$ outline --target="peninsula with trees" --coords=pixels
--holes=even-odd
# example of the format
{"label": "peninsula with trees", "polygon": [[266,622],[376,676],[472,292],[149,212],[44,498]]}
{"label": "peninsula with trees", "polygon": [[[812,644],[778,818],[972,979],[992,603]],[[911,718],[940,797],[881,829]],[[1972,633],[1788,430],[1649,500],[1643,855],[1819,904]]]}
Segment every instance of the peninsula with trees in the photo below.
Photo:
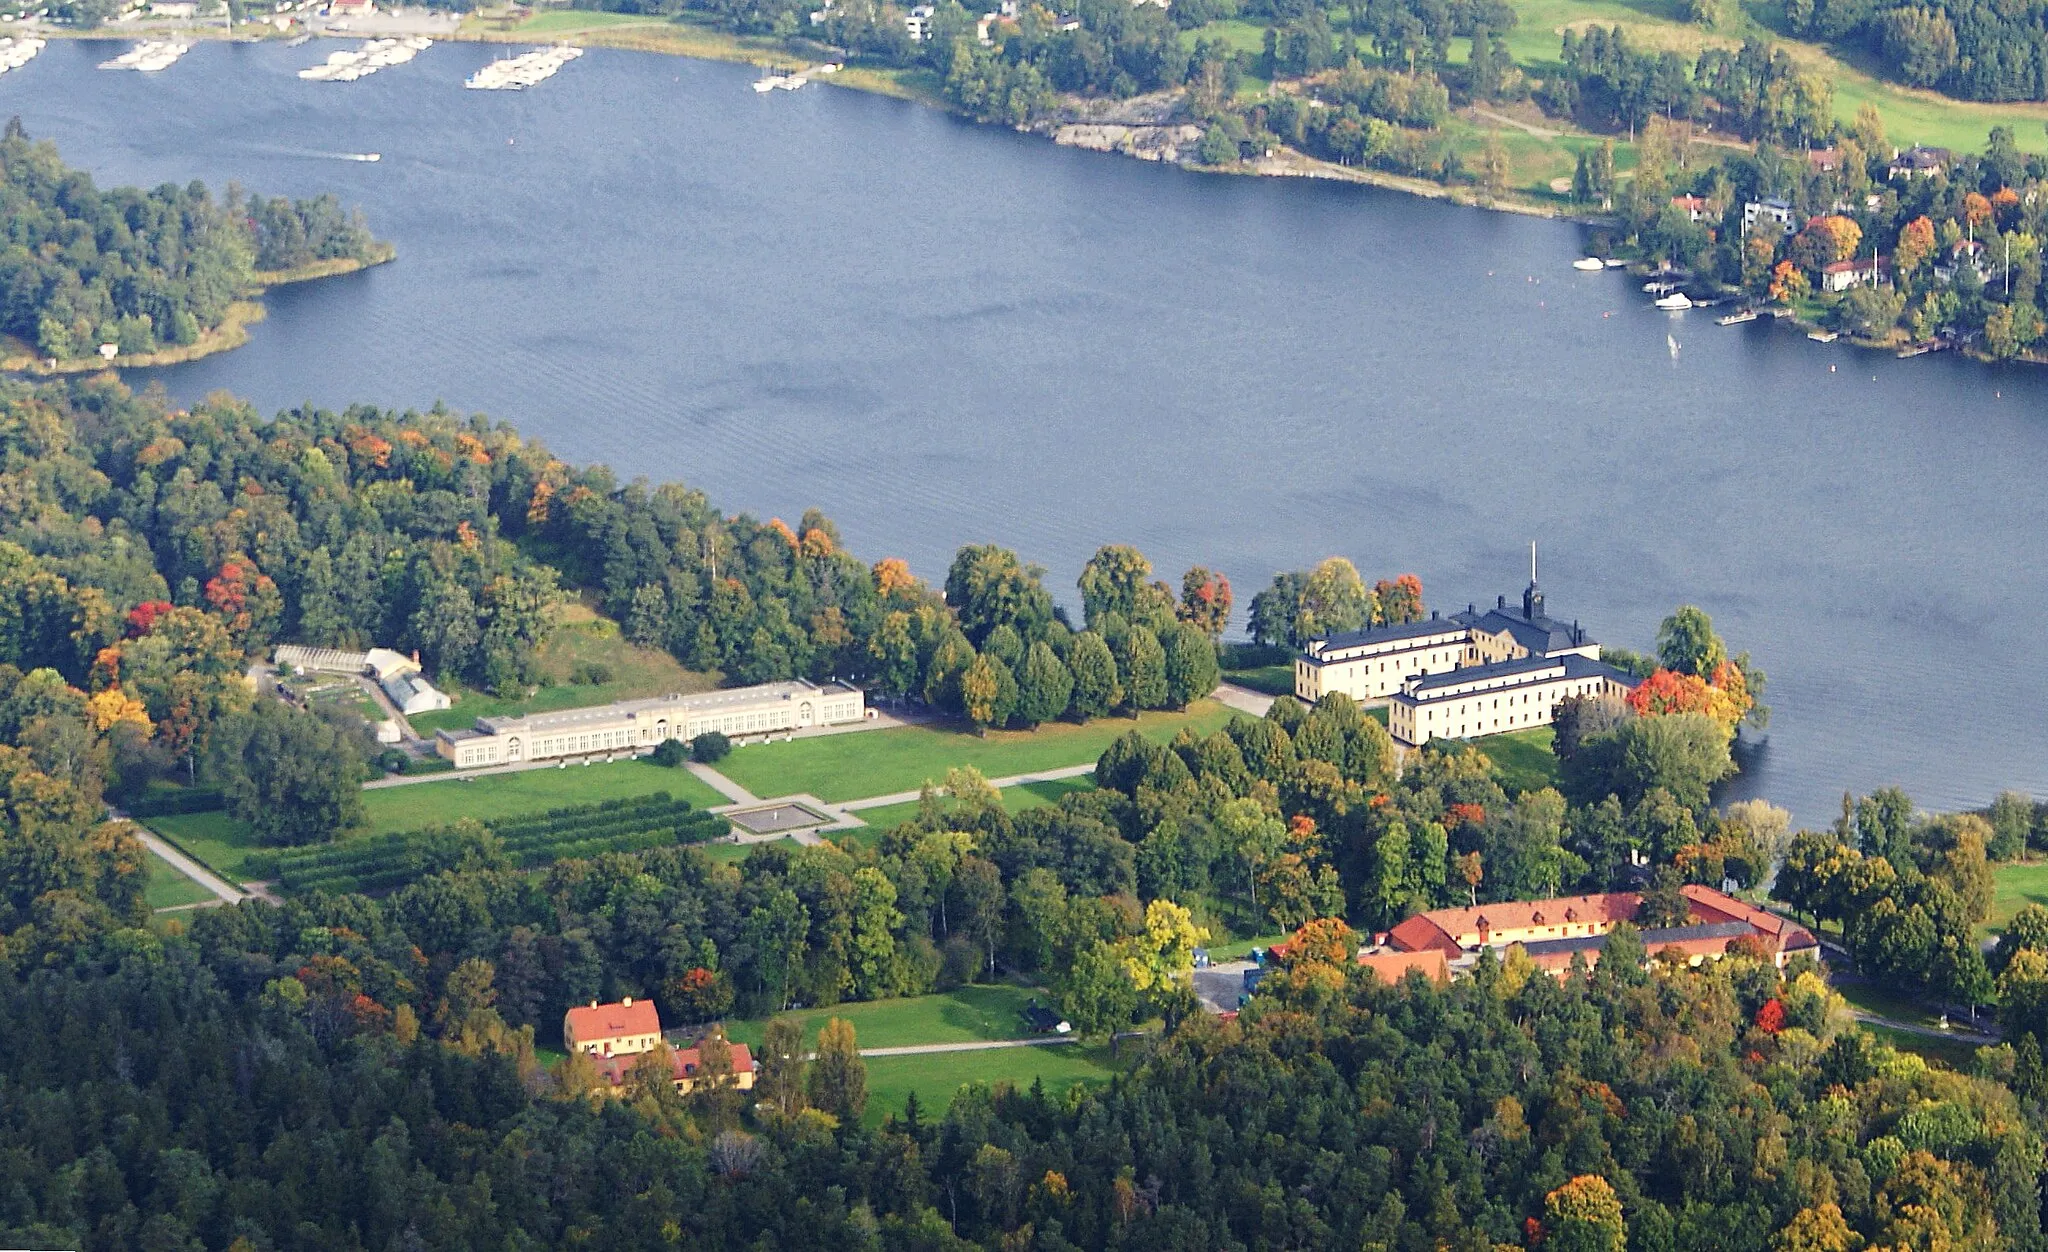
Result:
{"label": "peninsula with trees", "polygon": [[16,117],[0,140],[0,369],[38,374],[82,372],[114,366],[152,366],[193,359],[245,343],[246,325],[261,318],[260,294],[269,287],[348,273],[392,259],[396,250],[372,237],[360,214],[348,212],[330,195],[299,201],[249,196],[232,184],[218,201],[204,186],[98,189],[86,173],[65,166],[53,144],[32,142]]}

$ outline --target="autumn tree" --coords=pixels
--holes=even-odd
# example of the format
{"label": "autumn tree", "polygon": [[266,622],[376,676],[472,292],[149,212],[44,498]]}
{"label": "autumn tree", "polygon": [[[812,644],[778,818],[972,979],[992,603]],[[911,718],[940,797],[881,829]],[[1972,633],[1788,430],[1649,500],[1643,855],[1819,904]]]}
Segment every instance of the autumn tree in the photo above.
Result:
{"label": "autumn tree", "polygon": [[847,1124],[857,1123],[867,1104],[867,1075],[864,1061],[860,1055],[853,1023],[834,1016],[820,1030],[813,1060],[804,1080],[809,1104]]}
{"label": "autumn tree", "polygon": [[1123,692],[1114,655],[1101,636],[1090,630],[1075,635],[1068,660],[1073,679],[1070,710],[1075,719],[1084,722],[1105,715],[1123,703]]}
{"label": "autumn tree", "polygon": [[1181,599],[1178,614],[1181,620],[1194,626],[1213,642],[1219,640],[1229,623],[1233,605],[1232,588],[1227,578],[1202,566],[1196,566],[1187,571],[1183,578]]}
{"label": "autumn tree", "polygon": [[1600,1175],[1578,1175],[1545,1196],[1543,1224],[1544,1246],[1551,1252],[1624,1252],[1626,1233],[1620,1201],[1611,1185]]}

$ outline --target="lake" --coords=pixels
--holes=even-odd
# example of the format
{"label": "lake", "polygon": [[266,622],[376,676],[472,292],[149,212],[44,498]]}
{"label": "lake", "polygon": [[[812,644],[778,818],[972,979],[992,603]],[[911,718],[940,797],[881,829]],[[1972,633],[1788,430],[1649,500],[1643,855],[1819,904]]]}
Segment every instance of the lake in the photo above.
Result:
{"label": "lake", "polygon": [[338,193],[400,250],[394,265],[277,293],[244,349],[146,375],[185,400],[226,388],[270,411],[296,404],[448,405],[509,420],[568,458],[704,487],[726,510],[792,517],[820,505],[863,557],[902,556],[935,581],[960,543],[997,541],[1040,563],[1067,604],[1081,564],[1100,543],[1136,543],[1172,581],[1198,561],[1228,573],[1242,608],[1274,573],[1341,552],[1369,578],[1417,572],[1433,608],[1520,594],[1529,540],[1540,540],[1550,610],[1609,642],[1647,649],[1664,614],[1691,601],[1770,673],[1771,729],[1733,795],[1765,795],[1811,825],[1832,819],[1842,792],[1899,783],[1930,808],[1983,804],[2004,786],[2048,794],[2048,665],[2042,662],[2048,372],[1819,346],[1767,323],[1721,329],[1707,313],[1659,314],[1621,273],[1576,274],[1577,227],[1333,183],[1197,175],[964,123],[926,108],[829,87],[756,95],[748,68],[598,49],[529,92],[465,92],[460,82],[499,50],[451,43],[353,85],[301,82],[293,74],[340,44],[201,46],[161,75],[94,71],[115,45],[56,41],[26,69],[0,76],[0,107],[106,184],[236,180],[266,194]]}

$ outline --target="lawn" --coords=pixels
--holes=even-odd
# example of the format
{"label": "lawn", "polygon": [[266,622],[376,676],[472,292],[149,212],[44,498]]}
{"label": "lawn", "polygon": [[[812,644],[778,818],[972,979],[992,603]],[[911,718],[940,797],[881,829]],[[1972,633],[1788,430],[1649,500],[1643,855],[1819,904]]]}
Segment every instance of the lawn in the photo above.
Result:
{"label": "lawn", "polygon": [[1291,695],[1294,691],[1294,668],[1288,664],[1277,664],[1245,669],[1227,670],[1223,675],[1225,681],[1273,696]]}
{"label": "lawn", "polygon": [[1116,1072],[1128,1069],[1128,1060],[1138,1055],[1136,1048],[1126,1051],[1124,1061],[1112,1062],[1107,1045],[1064,1045],[876,1058],[866,1060],[868,1103],[863,1122],[874,1127],[891,1114],[900,1114],[911,1091],[917,1091],[922,1119],[942,1118],[962,1084],[1007,1082],[1026,1090],[1036,1081],[1042,1081],[1047,1094],[1057,1101],[1075,1084],[1091,1087],[1105,1085]]}
{"label": "lawn", "polygon": [[149,878],[144,897],[147,905],[154,910],[197,904],[212,898],[212,893],[176,869],[154,853],[148,853]]}
{"label": "lawn", "polygon": [[949,767],[972,766],[991,779],[1093,762],[1112,741],[1135,728],[1152,740],[1165,743],[1184,725],[1203,735],[1223,725],[1234,713],[1216,702],[1202,699],[1183,713],[1149,712],[1137,719],[1103,718],[1084,725],[1048,724],[1034,731],[992,731],[984,738],[962,730],[926,727],[906,727],[822,736],[740,748],[716,767],[728,777],[762,797],[807,793],[828,801],[842,801],[916,790],[925,782],[941,783]]}
{"label": "lawn", "polygon": [[1939,1024],[1939,1014],[1931,1012],[1912,998],[1893,993],[1881,987],[1865,982],[1842,982],[1834,985],[1834,989],[1853,1007],[1864,1012],[1915,1025],[1934,1027]]}
{"label": "lawn", "polygon": [[1994,896],[1986,933],[2002,928],[2015,914],[2030,904],[2048,905],[2048,860],[2000,864],[1994,867]]}
{"label": "lawn", "polygon": [[[1013,1039],[1028,1036],[1018,1015],[1034,993],[1010,984],[965,986],[942,994],[844,1004],[784,1014],[802,1024],[807,1039],[815,1039],[816,1032],[829,1019],[838,1017],[853,1023],[859,1047],[870,1048]],[[767,1019],[729,1022],[730,1038],[758,1046]]]}
{"label": "lawn", "polygon": [[1978,1050],[1977,1045],[1954,1039],[1939,1039],[1881,1026],[1865,1024],[1861,1028],[1875,1039],[1901,1051],[1913,1052],[1932,1062],[1937,1062],[1957,1070],[1968,1072]]}
{"label": "lawn", "polygon": [[1556,785],[1558,777],[1558,762],[1553,750],[1554,730],[1548,726],[1536,726],[1528,729],[1501,733],[1476,740],[1475,745],[1494,761],[1499,770],[1503,787],[1512,794]]}
{"label": "lawn", "polygon": [[[1006,810],[1013,814],[1032,808],[1055,803],[1065,794],[1094,789],[1093,775],[1062,779],[1042,780],[1001,789],[999,793]],[[915,816],[918,806],[917,800],[875,808],[856,811],[856,815],[876,832],[887,830]]]}
{"label": "lawn", "polygon": [[554,808],[664,792],[702,808],[726,804],[726,799],[685,769],[659,766],[645,759],[613,763],[530,770],[504,774],[442,776],[430,782],[365,790],[364,803],[372,834],[451,823],[465,816],[483,821],[521,816]]}
{"label": "lawn", "polygon": [[252,828],[222,811],[160,816],[147,819],[145,824],[222,877],[238,885],[255,876],[244,871],[243,860],[249,853],[260,850]]}
{"label": "lawn", "polygon": [[[417,732],[430,736],[435,730],[468,727],[479,717],[556,711],[604,704],[619,700],[714,689],[718,677],[685,669],[665,651],[634,646],[623,639],[615,623],[573,603],[558,610],[557,627],[538,656],[539,669],[550,681],[525,699],[505,699],[451,685],[448,689],[454,703],[450,709],[419,714],[408,719]],[[608,675],[605,682],[589,682],[591,666],[601,667]],[[586,14],[591,17],[612,17],[616,14]]]}

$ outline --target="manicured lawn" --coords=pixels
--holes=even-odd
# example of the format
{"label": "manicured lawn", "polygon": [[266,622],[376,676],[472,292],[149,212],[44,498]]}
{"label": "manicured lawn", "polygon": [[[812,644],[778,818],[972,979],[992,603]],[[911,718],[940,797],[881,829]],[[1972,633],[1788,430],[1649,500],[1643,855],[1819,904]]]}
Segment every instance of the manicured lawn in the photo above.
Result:
{"label": "manicured lawn", "polygon": [[[1076,791],[1092,790],[1095,786],[1091,775],[1065,779],[1054,779],[1022,784],[1002,789],[999,794],[1007,811],[1014,814],[1030,808],[1056,803],[1061,796]],[[916,800],[878,808],[861,810],[856,813],[873,831],[885,831],[915,816],[918,805]]]}
{"label": "manicured lawn", "polygon": [[1911,998],[1893,993],[1872,983],[1838,983],[1834,989],[1851,1005],[1859,1010],[1910,1024],[1933,1027],[1938,1025],[1939,1015],[1929,1011]]}
{"label": "manicured lawn", "polygon": [[222,877],[238,885],[255,876],[244,872],[243,858],[260,848],[251,827],[221,811],[161,816],[147,819],[145,824]]}
{"label": "manicured lawn", "polygon": [[1492,735],[1474,741],[1475,745],[1492,759],[1499,769],[1503,785],[1511,794],[1555,785],[1558,778],[1558,763],[1553,751],[1554,729],[1548,726],[1537,727]]}
{"label": "manicured lawn", "polygon": [[1874,1038],[1901,1051],[1913,1052],[1932,1062],[1937,1062],[1954,1069],[1967,1071],[1974,1060],[1978,1046],[1960,1040],[1938,1039],[1876,1025],[1866,1025],[1860,1027]]}
{"label": "manicured lawn", "polygon": [[[853,1023],[859,1047],[870,1048],[1012,1039],[1028,1037],[1018,1014],[1035,993],[1010,984],[965,986],[950,992],[916,997],[843,1004],[822,1008],[799,1010],[786,1015],[802,1023],[807,1039],[814,1040],[817,1032],[829,1018],[840,1018]],[[728,1023],[729,1034],[734,1040],[758,1046],[766,1018]]]}
{"label": "manicured lawn", "polygon": [[[890,1114],[900,1114],[911,1091],[918,1093],[922,1118],[941,1118],[961,1086],[970,1082],[1007,1083],[1026,1090],[1036,1081],[1042,1081],[1048,1095],[1058,1101],[1073,1085],[1101,1086],[1127,1064],[1111,1061],[1108,1046],[1079,1044],[876,1058],[866,1060],[868,1104],[862,1121],[877,1126]],[[1135,1048],[1125,1052],[1126,1060],[1138,1054]]]}
{"label": "manicured lawn", "polygon": [[637,760],[585,766],[578,765],[481,776],[447,776],[431,782],[366,790],[363,798],[371,832],[378,833],[451,823],[466,816],[486,822],[559,808],[664,791],[701,808],[724,804],[726,799],[686,770]]}
{"label": "manicured lawn", "polygon": [[2031,903],[2048,905],[2048,859],[2039,861],[2006,863],[1994,867],[1994,897],[1990,916],[1987,920],[1988,931],[2001,928],[2017,913]]}
{"label": "manicured lawn", "polygon": [[974,766],[990,779],[1092,762],[1112,741],[1133,729],[1158,742],[1168,741],[1184,725],[1203,735],[1226,723],[1233,711],[1204,699],[1183,713],[1149,712],[1138,719],[1104,718],[1085,725],[1050,724],[1033,731],[992,731],[985,737],[950,728],[908,727],[832,735],[740,748],[718,766],[719,771],[761,797],[808,793],[830,802],[916,790],[925,782],[941,783],[949,767]]}
{"label": "manicured lawn", "polygon": [[1246,669],[1224,671],[1225,681],[1273,696],[1291,695],[1294,691],[1294,671],[1292,665],[1278,664]]}
{"label": "manicured lawn", "polygon": [[1290,936],[1286,933],[1276,933],[1267,935],[1234,940],[1225,943],[1209,945],[1207,949],[1214,964],[1248,958],[1251,947],[1269,948],[1275,943],[1286,941]]}
{"label": "manicured lawn", "polygon": [[213,894],[153,853],[148,853],[149,879],[145,894],[145,901],[151,909],[171,908],[196,904],[211,898]]}
{"label": "manicured lawn", "polygon": [[[714,689],[717,677],[687,670],[664,651],[634,646],[623,639],[616,624],[579,605],[568,605],[559,611],[557,628],[541,652],[537,664],[551,682],[526,699],[504,699],[450,685],[448,690],[455,703],[450,709],[420,714],[408,719],[419,733],[430,736],[434,730],[467,727],[479,717],[555,711],[604,704],[619,700]],[[591,665],[602,666],[611,676],[604,683],[585,682]],[[613,17],[617,14],[575,14],[579,17]],[[538,20],[572,14],[549,14]]]}
{"label": "manicured lawn", "polygon": [[697,845],[701,851],[713,861],[722,864],[737,864],[745,860],[755,848],[775,844],[796,846],[793,840],[785,839],[771,841],[767,844],[737,844],[720,842]]}

